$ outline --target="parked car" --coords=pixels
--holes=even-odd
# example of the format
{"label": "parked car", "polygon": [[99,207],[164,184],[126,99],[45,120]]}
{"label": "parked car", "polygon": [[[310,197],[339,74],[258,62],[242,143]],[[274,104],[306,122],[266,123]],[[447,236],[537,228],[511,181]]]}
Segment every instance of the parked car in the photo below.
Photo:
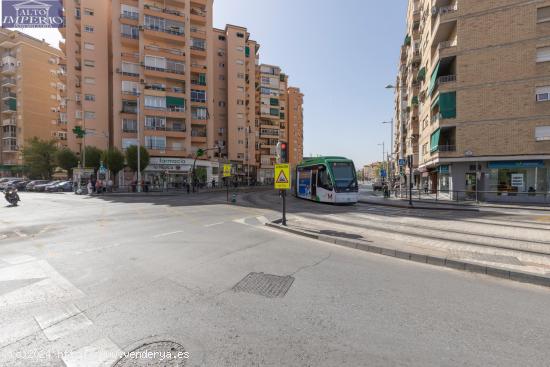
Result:
{"label": "parked car", "polygon": [[19,183],[25,180],[22,179],[20,178],[18,179],[14,179],[10,180],[0,183],[0,190],[3,190],[7,188],[8,187],[16,186]]}
{"label": "parked car", "polygon": [[16,185],[16,189],[19,191],[23,191],[25,190],[27,185],[30,181],[28,180],[21,180],[23,181],[19,181]]}
{"label": "parked car", "polygon": [[72,186],[73,186],[71,181],[61,181],[61,182],[53,184],[46,186],[44,191],[47,192],[67,192],[72,191]]}
{"label": "parked car", "polygon": [[34,191],[35,186],[40,185],[47,184],[51,182],[47,180],[33,180],[28,183],[25,188],[26,188],[27,191]]}
{"label": "parked car", "polygon": [[53,185],[58,183],[62,181],[48,181],[47,183],[43,184],[35,185],[33,189],[33,191],[38,192],[44,192],[47,186]]}

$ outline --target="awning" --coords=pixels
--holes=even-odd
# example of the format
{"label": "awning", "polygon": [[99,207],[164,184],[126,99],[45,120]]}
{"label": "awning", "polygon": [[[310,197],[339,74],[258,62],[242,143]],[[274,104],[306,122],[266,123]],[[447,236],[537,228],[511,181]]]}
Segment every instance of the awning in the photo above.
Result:
{"label": "awning", "polygon": [[250,56],[250,48],[251,47],[247,46],[245,48],[245,56],[248,57]]}
{"label": "awning", "polygon": [[420,80],[421,81],[425,79],[426,72],[426,68],[424,67],[422,67],[419,71],[417,76],[417,80]]}
{"label": "awning", "polygon": [[432,132],[431,138],[430,151],[433,152],[438,151],[439,147],[439,143],[441,130],[438,128],[433,134]]}
{"label": "awning", "polygon": [[411,39],[410,35],[407,34],[404,41],[404,45],[406,45],[407,46],[411,44]]}
{"label": "awning", "polygon": [[168,96],[166,98],[166,105],[169,106],[176,106],[185,107],[185,99],[176,97]]}
{"label": "awning", "polygon": [[413,106],[417,106],[419,103],[419,101],[418,96],[413,96],[412,101],[413,102],[411,102]]}
{"label": "awning", "polygon": [[430,84],[428,92],[429,95],[431,95],[435,89],[437,85],[437,79],[439,74],[440,62],[438,62],[433,72],[432,72]]}
{"label": "awning", "polygon": [[439,103],[441,116],[444,119],[456,118],[456,92],[449,92],[445,93],[440,93],[439,99]]}

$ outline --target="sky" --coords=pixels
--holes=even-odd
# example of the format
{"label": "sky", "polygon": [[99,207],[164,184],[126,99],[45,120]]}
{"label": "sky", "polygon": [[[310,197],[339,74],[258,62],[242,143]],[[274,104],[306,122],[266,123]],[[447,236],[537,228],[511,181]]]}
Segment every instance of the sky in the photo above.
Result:
{"label": "sky", "polygon": [[[223,29],[226,23],[247,27],[253,39],[260,43],[260,62],[280,66],[289,77],[289,85],[299,87],[304,94],[304,155],[339,155],[353,159],[357,167],[383,159],[382,141],[387,149],[391,140],[391,124],[381,124],[393,117],[393,90],[384,89],[386,85],[395,83],[401,45],[405,36],[406,0],[373,1],[369,0],[277,0],[214,0],[214,26]],[[60,37],[58,30],[23,30],[38,38],[44,38],[56,48]]]}

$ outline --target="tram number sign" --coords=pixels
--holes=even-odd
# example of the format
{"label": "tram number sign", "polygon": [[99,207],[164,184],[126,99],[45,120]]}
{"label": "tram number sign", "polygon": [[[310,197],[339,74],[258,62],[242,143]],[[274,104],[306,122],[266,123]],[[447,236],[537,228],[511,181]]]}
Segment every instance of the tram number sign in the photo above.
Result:
{"label": "tram number sign", "polygon": [[223,169],[223,177],[231,177],[231,171],[232,167],[231,164],[224,164]]}
{"label": "tram number sign", "polygon": [[290,175],[290,164],[276,164],[274,171],[274,183],[275,189],[284,190],[288,190],[291,188]]}

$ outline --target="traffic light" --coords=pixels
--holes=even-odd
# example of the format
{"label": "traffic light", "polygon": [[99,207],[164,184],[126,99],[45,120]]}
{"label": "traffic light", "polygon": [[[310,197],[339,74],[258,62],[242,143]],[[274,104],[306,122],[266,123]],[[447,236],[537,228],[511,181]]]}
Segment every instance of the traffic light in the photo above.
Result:
{"label": "traffic light", "polygon": [[280,146],[281,148],[281,163],[288,163],[288,144],[284,142],[282,142]]}

